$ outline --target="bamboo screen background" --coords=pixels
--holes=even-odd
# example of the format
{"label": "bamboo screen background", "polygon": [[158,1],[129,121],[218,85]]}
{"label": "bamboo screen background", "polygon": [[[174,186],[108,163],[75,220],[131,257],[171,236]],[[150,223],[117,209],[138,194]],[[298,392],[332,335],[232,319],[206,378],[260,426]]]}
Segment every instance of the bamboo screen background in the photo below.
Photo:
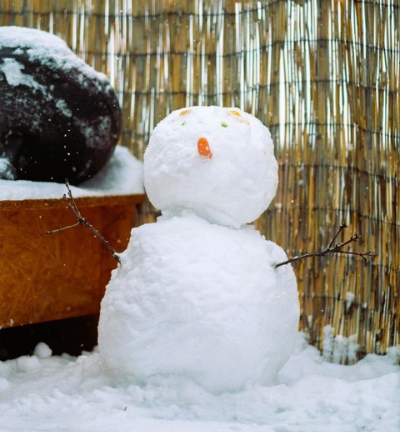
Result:
{"label": "bamboo screen background", "polygon": [[82,58],[96,69],[107,74],[118,93],[124,116],[122,143],[141,159],[152,128],[172,110],[190,105],[214,105],[237,106],[255,115],[269,127],[273,136],[280,168],[280,184],[276,198],[256,225],[265,235],[283,247],[290,256],[324,249],[343,220],[347,222],[346,238],[356,233],[362,234],[361,242],[352,245],[352,250],[373,251],[378,256],[365,264],[360,257],[335,255],[301,261],[293,265],[298,279],[302,312],[300,327],[306,332],[311,343],[319,347],[326,358],[341,362],[352,361],[370,352],[385,353],[388,347],[399,345],[400,307],[400,223],[399,154],[400,102],[398,92],[400,77],[400,7],[396,0],[244,1],[218,0],[155,1],[135,0],[1,0],[0,5],[0,24],[33,27],[57,34]]}

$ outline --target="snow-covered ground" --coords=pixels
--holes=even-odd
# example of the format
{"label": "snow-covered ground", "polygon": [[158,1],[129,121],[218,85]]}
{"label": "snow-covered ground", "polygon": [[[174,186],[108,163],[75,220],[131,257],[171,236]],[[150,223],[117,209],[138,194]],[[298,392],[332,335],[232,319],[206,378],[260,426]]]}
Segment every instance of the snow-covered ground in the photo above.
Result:
{"label": "snow-covered ground", "polygon": [[97,352],[85,353],[76,359],[66,355],[60,357],[52,356],[49,348],[43,344],[38,345],[33,356],[26,356],[0,363],[0,432],[48,431],[83,432],[225,432],[232,431],[295,432],[355,432],[359,431],[400,432],[400,368],[398,364],[400,348],[392,348],[387,356],[370,355],[351,367],[324,362],[318,351],[305,343],[303,337],[299,334],[298,349],[281,371],[275,385],[266,387],[255,385],[234,393],[211,394],[183,377],[161,376],[151,378],[144,384],[115,385],[102,366]]}

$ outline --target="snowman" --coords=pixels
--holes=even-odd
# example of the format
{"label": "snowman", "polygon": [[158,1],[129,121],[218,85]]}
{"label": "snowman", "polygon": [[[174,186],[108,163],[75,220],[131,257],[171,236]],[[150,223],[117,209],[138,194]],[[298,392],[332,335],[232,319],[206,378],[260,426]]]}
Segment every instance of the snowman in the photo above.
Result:
{"label": "snowman", "polygon": [[299,310],[297,286],[292,268],[288,265],[275,268],[275,264],[287,259],[285,252],[274,243],[265,239],[251,224],[268,206],[276,193],[278,175],[270,132],[258,119],[240,109],[211,106],[186,108],[172,112],[154,130],[144,157],[144,181],[149,200],[163,213],[156,222],[133,229],[127,250],[121,256],[122,265],[114,271],[102,302],[99,326],[99,353],[106,368],[120,381],[141,384],[156,376],[177,376],[193,381],[208,391],[217,394],[238,390],[256,383],[267,385],[273,384],[279,371],[293,352],[298,330]]}

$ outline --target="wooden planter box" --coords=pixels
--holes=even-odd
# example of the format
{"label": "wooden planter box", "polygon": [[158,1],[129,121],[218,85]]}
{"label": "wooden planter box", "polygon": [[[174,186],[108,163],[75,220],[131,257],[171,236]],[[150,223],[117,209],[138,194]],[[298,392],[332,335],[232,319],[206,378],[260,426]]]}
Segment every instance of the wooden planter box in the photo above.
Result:
{"label": "wooden planter box", "polygon": [[[101,300],[112,270],[118,265],[110,253],[97,237],[93,235],[87,227],[81,226],[51,235],[44,234],[47,231],[76,223],[74,215],[67,209],[65,201],[61,199],[46,199],[44,200],[0,201],[0,328],[4,328],[94,314],[98,313]],[[122,252],[127,246],[132,228],[140,224],[141,205],[144,201],[144,195],[126,195],[122,196],[75,198],[76,203],[81,213],[109,242],[117,252]]]}

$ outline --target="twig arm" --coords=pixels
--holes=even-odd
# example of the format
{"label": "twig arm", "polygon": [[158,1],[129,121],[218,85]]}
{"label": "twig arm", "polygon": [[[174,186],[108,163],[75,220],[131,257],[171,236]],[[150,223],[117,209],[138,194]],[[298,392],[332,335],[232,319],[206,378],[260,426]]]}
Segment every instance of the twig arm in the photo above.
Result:
{"label": "twig arm", "polygon": [[341,243],[334,244],[338,236],[347,226],[344,222],[339,228],[333,238],[330,242],[327,248],[321,251],[308,253],[290,258],[287,260],[282,262],[275,265],[275,268],[295,262],[304,259],[312,257],[319,257],[335,253],[339,254],[343,254],[354,255],[362,257],[365,262],[367,257],[373,258],[376,255],[370,251],[368,252],[356,252],[352,251],[344,250],[342,248],[356,241],[362,237],[358,234],[354,235],[347,240]]}
{"label": "twig arm", "polygon": [[65,182],[68,192],[68,198],[64,193],[63,198],[66,202],[68,208],[74,215],[77,219],[77,222],[75,224],[64,227],[59,228],[54,230],[46,231],[46,234],[52,234],[60,232],[81,225],[85,226],[91,230],[94,235],[100,239],[100,240],[107,248],[111,253],[114,259],[121,265],[121,259],[117,253],[110,244],[99,231],[82,216],[75,201],[70,188],[68,180],[66,178]]}
{"label": "twig arm", "polygon": [[347,228],[347,226],[344,221],[340,226],[338,230],[332,239],[327,248],[328,249],[330,249],[333,245],[335,241],[342,231]]}
{"label": "twig arm", "polygon": [[304,259],[318,256],[322,256],[326,255],[325,251],[323,251],[319,252],[307,253],[305,254],[289,258],[288,260],[282,262],[275,265],[275,268],[285,265]]}
{"label": "twig arm", "polygon": [[67,226],[59,228],[53,230],[49,230],[44,233],[48,234],[52,234],[67,230],[75,227],[81,224],[79,221],[78,222],[72,225]]}
{"label": "twig arm", "polygon": [[94,235],[98,237],[100,240],[107,248],[111,253],[116,261],[120,264],[122,264],[119,256],[110,244],[99,231],[95,228],[84,218],[81,218],[82,222],[77,223],[81,223],[92,231]]}

